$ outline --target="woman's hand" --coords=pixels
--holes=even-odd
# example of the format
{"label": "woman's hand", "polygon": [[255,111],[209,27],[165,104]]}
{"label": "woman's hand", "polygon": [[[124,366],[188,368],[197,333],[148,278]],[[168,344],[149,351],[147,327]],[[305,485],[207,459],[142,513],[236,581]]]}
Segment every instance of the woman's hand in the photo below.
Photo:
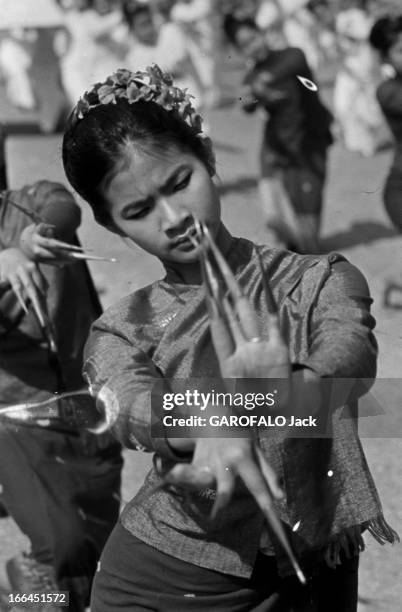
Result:
{"label": "woman's hand", "polygon": [[241,479],[265,514],[272,505],[272,498],[281,499],[284,495],[278,484],[275,473],[265,460],[260,450],[256,445],[252,437],[238,438],[203,438],[194,439],[194,449],[193,458],[190,464],[179,463],[165,475],[165,483],[189,490],[195,491],[210,487],[216,488],[216,497],[211,517],[214,518],[221,509],[228,504],[232,496],[237,478]]}
{"label": "woman's hand", "polygon": [[213,343],[219,362],[222,378],[285,378],[290,380],[291,366],[288,348],[281,335],[277,313],[271,312],[266,319],[268,338],[261,338],[257,317],[245,295],[238,294],[231,305],[226,298],[223,299],[220,314],[217,308],[211,310],[210,324]]}
{"label": "woman's hand", "polygon": [[20,247],[24,254],[32,261],[51,265],[60,266],[71,263],[76,263],[77,259],[74,256],[74,252],[79,249],[73,245],[70,245],[55,238],[55,227],[44,223],[28,225],[22,232],[20,238]]}
{"label": "woman's hand", "polygon": [[251,438],[227,438],[200,438],[195,441],[193,460],[190,464],[177,464],[164,478],[164,483],[181,487],[188,490],[196,490],[216,486],[216,496],[211,515],[212,520],[222,508],[228,504],[233,493],[236,479],[240,477],[259,507],[264,517],[290,561],[301,583],[305,584],[306,580],[289,543],[286,533],[273,505],[273,499],[282,499],[284,494],[278,483],[274,472],[265,459],[260,449]]}
{"label": "woman's hand", "polygon": [[273,87],[273,76],[269,73],[263,73],[257,75],[252,84],[252,90],[255,96],[261,99],[261,101],[273,102],[280,102],[287,99],[288,95],[285,91],[281,90],[276,87]]}
{"label": "woman's hand", "polygon": [[36,264],[29,259],[19,248],[9,248],[0,252],[0,285],[10,286],[17,298],[23,310],[27,312],[26,300],[30,300],[41,323],[44,324],[43,311],[43,306],[47,289],[47,283]]}
{"label": "woman's hand", "polygon": [[[263,296],[266,301],[268,311],[263,332],[261,333],[257,315],[211,236],[207,227],[199,223],[197,229],[202,248],[200,256],[201,268],[206,295],[212,339],[223,378],[284,378],[290,380],[291,367],[288,347],[282,337],[279,324],[278,309],[264,270],[258,248],[256,247],[257,264],[260,268]],[[262,333],[268,337],[262,337]]]}

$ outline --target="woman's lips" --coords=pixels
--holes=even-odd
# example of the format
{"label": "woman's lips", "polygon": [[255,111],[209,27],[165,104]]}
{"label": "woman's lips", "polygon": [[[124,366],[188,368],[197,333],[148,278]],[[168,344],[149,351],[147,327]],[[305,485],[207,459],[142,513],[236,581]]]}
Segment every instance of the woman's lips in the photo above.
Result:
{"label": "woman's lips", "polygon": [[197,233],[194,226],[192,226],[185,232],[174,239],[171,244],[173,248],[189,242],[193,245],[196,238]]}

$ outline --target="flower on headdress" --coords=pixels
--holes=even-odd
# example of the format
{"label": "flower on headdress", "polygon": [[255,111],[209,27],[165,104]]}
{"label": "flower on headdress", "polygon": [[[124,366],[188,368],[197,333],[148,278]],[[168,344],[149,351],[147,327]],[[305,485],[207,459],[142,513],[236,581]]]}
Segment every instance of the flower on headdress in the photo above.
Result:
{"label": "flower on headdress", "polygon": [[99,103],[98,92],[97,94],[98,90],[102,85],[102,83],[98,83],[93,86],[92,90],[88,91],[84,94],[83,99],[91,106]]}
{"label": "flower on headdress", "polygon": [[146,68],[146,72],[149,77],[152,84],[158,84],[161,82],[165,82],[165,77],[168,76],[164,74],[161,69],[157,64],[153,64],[153,65]]}
{"label": "flower on headdress", "polygon": [[99,88],[98,92],[99,103],[104,104],[116,103],[116,90],[114,86],[112,85],[107,85],[105,84]]}
{"label": "flower on headdress", "polygon": [[129,103],[133,103],[138,101],[141,97],[141,89],[135,81],[131,81],[128,86],[126,92]]}
{"label": "flower on headdress", "polygon": [[178,108],[178,111],[181,116],[185,119],[190,115],[193,109],[192,104],[191,106],[191,101],[185,98],[180,104]]}
{"label": "flower on headdress", "polygon": [[110,80],[115,84],[123,86],[128,86],[132,78],[132,72],[126,69],[118,69],[112,76],[111,74]]}
{"label": "flower on headdress", "polygon": [[143,85],[141,88],[141,94],[140,99],[146,101],[152,101],[155,97],[155,91],[152,86],[147,85]]}
{"label": "flower on headdress", "polygon": [[131,104],[140,101],[153,101],[169,112],[174,111],[188,124],[197,135],[202,133],[202,118],[196,111],[192,104],[193,96],[186,91],[174,86],[172,76],[163,72],[158,65],[154,64],[143,71],[132,72],[126,69],[119,69],[102,83],[96,83],[90,91],[86,92],[76,105],[74,116],[76,120],[82,119],[91,109],[101,105],[116,104],[118,99],[125,99]]}
{"label": "flower on headdress", "polygon": [[78,119],[82,119],[84,116],[89,110],[90,106],[87,100],[83,97],[84,98],[80,98],[76,106],[75,111],[76,115]]}
{"label": "flower on headdress", "polygon": [[170,94],[169,89],[166,85],[162,85],[160,94],[159,95],[155,100],[155,102],[164,108],[164,109],[169,111],[173,110],[174,106],[173,106]]}
{"label": "flower on headdress", "polygon": [[174,86],[170,86],[172,87],[169,87],[169,95],[173,103],[176,103],[176,105],[182,101],[183,99],[184,92],[180,89]]}

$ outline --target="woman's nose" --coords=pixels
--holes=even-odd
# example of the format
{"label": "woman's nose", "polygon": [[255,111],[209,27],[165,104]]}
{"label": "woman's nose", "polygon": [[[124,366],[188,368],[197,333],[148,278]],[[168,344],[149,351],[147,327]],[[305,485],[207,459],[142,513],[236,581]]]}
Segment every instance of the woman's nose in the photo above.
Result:
{"label": "woman's nose", "polygon": [[171,230],[177,231],[185,227],[189,220],[191,216],[189,212],[186,209],[173,207],[166,198],[161,198],[159,202],[161,208],[163,213],[162,227],[163,231],[168,232]]}

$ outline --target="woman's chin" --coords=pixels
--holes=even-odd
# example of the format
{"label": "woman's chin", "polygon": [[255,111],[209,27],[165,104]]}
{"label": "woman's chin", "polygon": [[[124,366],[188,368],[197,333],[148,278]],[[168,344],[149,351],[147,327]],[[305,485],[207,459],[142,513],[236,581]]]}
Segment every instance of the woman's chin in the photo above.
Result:
{"label": "woman's chin", "polygon": [[190,247],[180,245],[180,247],[176,247],[170,251],[168,255],[163,259],[167,262],[174,264],[191,264],[199,262],[199,247],[197,246],[190,245]]}

